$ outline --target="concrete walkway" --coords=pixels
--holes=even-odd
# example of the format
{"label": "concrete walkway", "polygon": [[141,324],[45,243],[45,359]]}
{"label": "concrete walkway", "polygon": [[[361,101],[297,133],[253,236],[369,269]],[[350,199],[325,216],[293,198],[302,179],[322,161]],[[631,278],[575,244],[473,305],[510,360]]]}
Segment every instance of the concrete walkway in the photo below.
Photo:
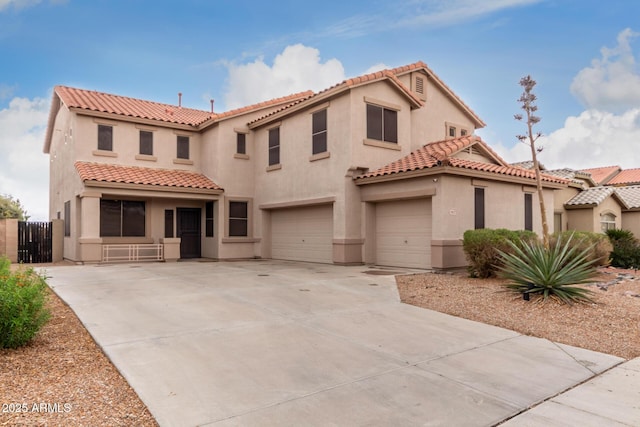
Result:
{"label": "concrete walkway", "polygon": [[[640,364],[637,360],[607,371],[624,361],[620,358],[521,335],[515,332],[399,303],[393,276],[367,274],[368,268],[271,261],[197,262],[52,267],[47,270],[51,287],[68,303],[162,426],[301,425],[401,425],[488,426],[510,419],[505,425],[640,425]],[[603,375],[561,395],[557,395],[605,371]]]}

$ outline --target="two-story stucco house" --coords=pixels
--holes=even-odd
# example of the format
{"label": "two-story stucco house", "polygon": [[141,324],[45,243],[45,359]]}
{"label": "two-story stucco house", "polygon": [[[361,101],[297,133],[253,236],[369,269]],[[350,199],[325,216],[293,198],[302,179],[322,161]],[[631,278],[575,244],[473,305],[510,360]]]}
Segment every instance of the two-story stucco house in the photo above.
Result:
{"label": "two-story stucco house", "polygon": [[[476,227],[541,230],[534,173],[508,164],[473,133],[484,124],[481,119],[422,62],[349,79],[319,93],[305,92],[219,114],[67,87],[55,87],[44,150],[51,157],[50,216],[65,220],[64,258],[81,262],[107,261],[112,250],[146,244],[165,249],[162,258],[268,258],[344,264],[372,263],[382,265],[428,268],[458,267],[465,264],[460,240],[464,231]],[[547,206],[554,206],[553,190],[567,187],[568,179],[544,175],[544,192]],[[547,222],[553,224],[552,208]]]}

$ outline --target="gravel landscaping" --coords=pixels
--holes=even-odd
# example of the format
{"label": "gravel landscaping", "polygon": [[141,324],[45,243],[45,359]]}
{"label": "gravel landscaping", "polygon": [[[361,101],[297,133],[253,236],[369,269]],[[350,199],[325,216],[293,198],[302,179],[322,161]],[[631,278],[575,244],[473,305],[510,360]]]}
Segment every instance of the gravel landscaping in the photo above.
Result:
{"label": "gravel landscaping", "polygon": [[470,279],[465,273],[445,274],[430,273],[396,276],[400,297],[402,302],[456,316],[505,328],[527,335],[544,338],[557,342],[614,355],[628,359],[640,357],[640,271],[602,268],[595,284],[586,287],[595,291],[593,298],[596,303],[566,305],[554,300],[543,302],[538,298],[532,296],[530,301],[524,301],[521,297],[503,290],[504,279]]}
{"label": "gravel landscaping", "polygon": [[54,293],[50,291],[49,304],[52,315],[51,319],[27,346],[14,350],[0,348],[0,425],[93,426],[157,426],[156,422],[137,395],[115,368],[97,345],[70,308],[59,299]]}

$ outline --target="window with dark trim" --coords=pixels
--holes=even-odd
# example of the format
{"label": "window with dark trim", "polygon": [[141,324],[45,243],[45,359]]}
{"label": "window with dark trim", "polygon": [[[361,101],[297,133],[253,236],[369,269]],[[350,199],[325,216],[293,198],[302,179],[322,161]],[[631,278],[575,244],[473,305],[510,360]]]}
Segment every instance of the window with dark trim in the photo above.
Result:
{"label": "window with dark trim", "polygon": [[246,134],[242,133],[237,133],[237,137],[236,146],[237,146],[236,151],[237,154],[246,154]]}
{"label": "window with dark trim", "polygon": [[485,229],[485,195],[484,188],[476,187],[474,190],[474,229]]}
{"label": "window with dark trim", "polygon": [[206,202],[205,207],[205,237],[214,237],[214,202],[210,201],[211,202]]}
{"label": "window with dark trim", "polygon": [[164,224],[164,237],[167,238],[173,238],[174,236],[174,211],[171,209],[167,209],[166,211],[165,209]]}
{"label": "window with dark trim", "polygon": [[100,236],[111,237],[136,237],[145,236],[145,202],[141,201],[129,201],[100,199]]}
{"label": "window with dark trim", "polygon": [[180,159],[189,159],[189,139],[191,139],[187,136],[179,136],[181,135],[177,136],[177,158]]}
{"label": "window with dark trim", "polygon": [[269,129],[268,142],[268,149],[269,165],[276,165],[280,163],[280,128]]}
{"label": "window with dark trim", "polygon": [[322,153],[327,151],[327,109],[319,111],[312,114],[312,154],[317,154]]}
{"label": "window with dark trim", "polygon": [[465,129],[461,129],[460,134],[462,136],[466,136],[468,133],[469,132]]}
{"label": "window with dark trim", "polygon": [[397,111],[370,104],[367,104],[367,138],[377,140],[393,143],[398,143],[397,130]]}
{"label": "window with dark trim", "polygon": [[98,125],[98,150],[111,151],[113,150],[113,127],[106,125]]}
{"label": "window with dark trim", "polygon": [[448,129],[449,137],[456,137],[456,127],[452,126],[449,126],[449,131]]}
{"label": "window with dark trim", "polygon": [[531,231],[533,230],[533,214],[532,197],[532,193],[524,193],[524,209],[525,213],[524,222],[524,229]]}
{"label": "window with dark trim", "polygon": [[229,201],[229,237],[244,237],[248,236],[248,202],[244,201]]}
{"label": "window with dark trim", "polygon": [[70,208],[70,201],[66,201],[64,204],[64,236],[69,238],[70,234],[71,223]]}
{"label": "window with dark trim", "polygon": [[139,154],[144,155],[153,155],[153,132],[140,130],[140,134],[139,149]]}

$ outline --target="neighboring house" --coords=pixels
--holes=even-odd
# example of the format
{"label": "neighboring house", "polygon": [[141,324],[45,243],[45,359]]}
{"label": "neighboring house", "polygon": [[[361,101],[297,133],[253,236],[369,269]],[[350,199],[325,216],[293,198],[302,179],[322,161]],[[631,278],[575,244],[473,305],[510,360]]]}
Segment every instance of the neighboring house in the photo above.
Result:
{"label": "neighboring house", "polygon": [[[508,164],[472,133],[485,123],[421,61],[410,65],[352,78],[323,91],[301,93],[223,113],[215,113],[60,86],[54,90],[44,151],[50,154],[50,216],[65,219],[64,257],[79,262],[97,262],[107,259],[111,250],[148,245],[164,249],[163,258],[269,258],[345,264],[367,263],[420,268],[446,268],[465,265],[460,242],[464,231],[476,227],[541,230],[534,173]],[[543,174],[546,204],[554,206],[553,192],[567,187],[568,179]]]}

